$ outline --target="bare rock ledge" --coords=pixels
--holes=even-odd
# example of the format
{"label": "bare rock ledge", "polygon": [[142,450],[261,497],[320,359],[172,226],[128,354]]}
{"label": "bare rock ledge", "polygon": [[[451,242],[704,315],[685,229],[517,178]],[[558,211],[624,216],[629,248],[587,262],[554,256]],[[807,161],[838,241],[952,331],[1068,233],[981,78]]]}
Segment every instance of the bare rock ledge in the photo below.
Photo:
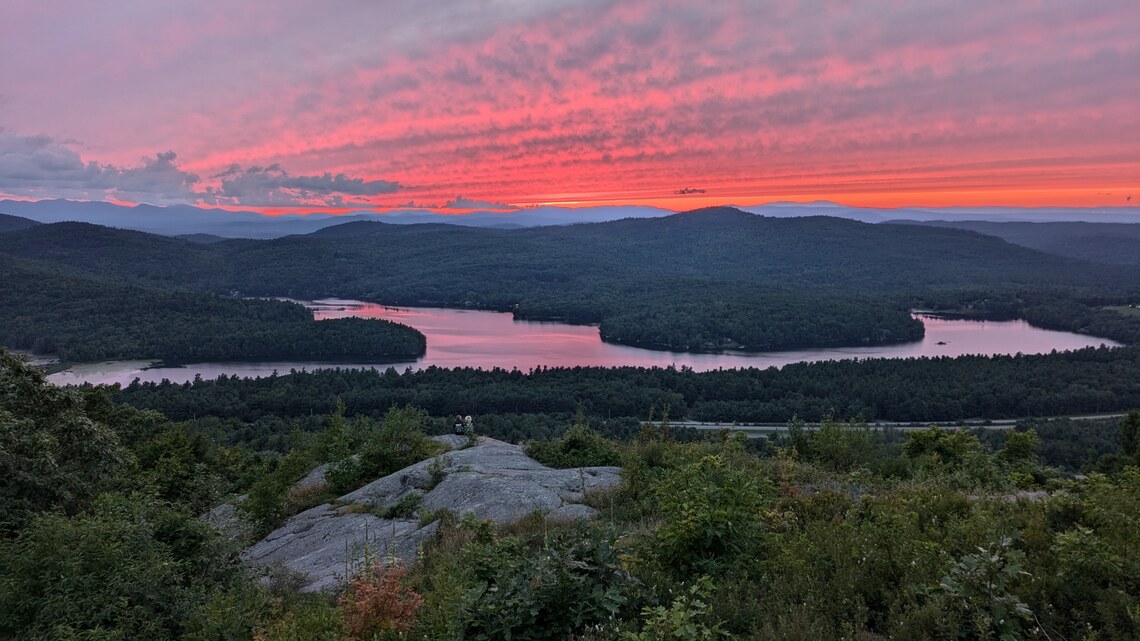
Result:
{"label": "bare rock ledge", "polygon": [[[586,493],[616,486],[620,480],[620,467],[551,469],[528,457],[521,447],[481,436],[476,446],[444,453],[370,483],[335,500],[296,515],[243,553],[243,558],[253,564],[269,566],[279,564],[308,578],[303,591],[335,590],[362,569],[366,549],[373,559],[394,557],[409,563],[415,559],[420,545],[436,531],[438,520],[421,526],[419,519],[386,519],[369,512],[381,512],[411,492],[422,495],[419,514],[448,510],[459,516],[468,514],[500,524],[511,523],[538,510],[552,520],[565,521],[593,518],[597,511],[580,503]],[[465,443],[464,437],[445,436],[434,438],[452,449]],[[324,473],[323,466],[304,479],[311,484]],[[432,469],[439,483],[433,486]]]}

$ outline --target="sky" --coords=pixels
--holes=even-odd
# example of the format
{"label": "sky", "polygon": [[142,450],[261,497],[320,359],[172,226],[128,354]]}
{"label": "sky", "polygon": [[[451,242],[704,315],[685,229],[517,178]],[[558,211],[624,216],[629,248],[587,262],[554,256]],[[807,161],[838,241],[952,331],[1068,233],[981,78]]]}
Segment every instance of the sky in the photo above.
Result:
{"label": "sky", "polygon": [[1135,0],[821,0],[815,1],[379,0],[190,0],[5,0],[0,29],[0,196],[21,199],[68,198],[126,203],[191,204],[274,212],[410,208],[455,211],[543,206],[651,205],[680,210],[709,205],[826,199],[857,206],[1123,206],[1140,199],[1140,7]]}

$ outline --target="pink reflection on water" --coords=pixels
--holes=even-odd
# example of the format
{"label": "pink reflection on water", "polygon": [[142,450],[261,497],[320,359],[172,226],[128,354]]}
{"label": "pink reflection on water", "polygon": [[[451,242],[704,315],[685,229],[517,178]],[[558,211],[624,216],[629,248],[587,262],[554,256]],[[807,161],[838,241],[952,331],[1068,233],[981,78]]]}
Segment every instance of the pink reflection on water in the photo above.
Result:
{"label": "pink reflection on water", "polygon": [[328,299],[306,303],[318,320],[353,316],[386,319],[410,325],[427,336],[426,356],[411,363],[331,363],[293,362],[249,363],[202,363],[179,367],[146,368],[147,363],[133,361],[80,365],[48,377],[57,384],[100,383],[128,384],[137,377],[144,382],[193,380],[196,374],[207,380],[223,375],[254,377],[305,369],[311,370],[330,367],[418,369],[431,366],[518,369],[524,371],[541,367],[602,366],[687,367],[700,371],[728,368],[783,366],[795,362],[864,358],[949,357],[971,354],[1034,354],[1104,345],[1117,346],[1113,341],[1084,335],[1035,328],[1023,321],[977,321],[951,320],[919,315],[926,327],[925,339],[903,345],[800,350],[760,353],[737,352],[702,354],[655,351],[601,342],[597,327],[545,322],[515,321],[510,313],[433,308],[394,308],[351,300]]}
{"label": "pink reflection on water", "polygon": [[415,366],[514,368],[593,366],[686,366],[698,370],[741,367],[779,367],[793,362],[859,358],[889,358],[983,354],[1044,353],[1117,343],[1093,337],[1034,328],[1024,321],[970,321],[945,319],[919,314],[927,330],[923,340],[901,345],[797,350],[761,353],[734,352],[702,354],[655,351],[601,342],[597,327],[543,322],[515,321],[509,313],[431,308],[395,308],[357,301],[330,299],[312,303],[317,319],[352,316],[386,319],[410,325],[427,335],[427,353]]}

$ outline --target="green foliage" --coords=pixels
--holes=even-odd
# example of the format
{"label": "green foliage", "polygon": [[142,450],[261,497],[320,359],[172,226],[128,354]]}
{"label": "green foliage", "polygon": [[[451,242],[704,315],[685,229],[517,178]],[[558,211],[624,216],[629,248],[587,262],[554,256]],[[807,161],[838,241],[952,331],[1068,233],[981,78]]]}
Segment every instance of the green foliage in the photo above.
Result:
{"label": "green foliage", "polygon": [[21,528],[36,512],[59,509],[72,514],[86,505],[127,463],[129,456],[113,430],[87,416],[84,397],[79,390],[59,388],[48,384],[42,372],[11,353],[0,349],[0,475],[5,481],[0,487],[0,533]]}
{"label": "green foliage", "polygon": [[[955,487],[966,489],[982,488],[1001,489],[1009,482],[1008,477],[1002,475],[996,461],[986,453],[980,440],[966,429],[951,430],[931,429],[909,431],[902,451],[915,468],[917,478],[936,478],[953,483]],[[1015,438],[1015,445],[1021,443],[1021,449],[1032,444],[1033,436]]]}
{"label": "green foliage", "polygon": [[427,465],[427,471],[429,475],[429,482],[425,490],[430,491],[440,484],[446,476],[449,463],[449,458],[444,455],[439,455]]}
{"label": "green foliage", "polygon": [[250,487],[246,499],[238,503],[238,507],[265,533],[271,530],[296,511],[289,501],[289,491],[298,480],[311,470],[314,464],[310,457],[302,451],[294,450],[264,471],[260,479]]}
{"label": "green foliage", "polygon": [[298,606],[290,608],[280,617],[269,621],[253,637],[254,641],[345,641],[346,627],[341,611],[318,602],[307,602]]}
{"label": "green foliage", "polygon": [[761,541],[763,531],[762,512],[775,495],[771,482],[756,477],[755,471],[723,456],[707,455],[694,462],[668,471],[656,488],[659,511],[664,520],[640,553],[650,564],[675,572],[715,572],[737,563]]}
{"label": "green foliage", "polygon": [[601,466],[612,466],[620,464],[620,455],[611,442],[584,425],[573,425],[562,437],[549,441],[535,441],[528,444],[526,451],[529,456],[549,467],[560,468],[567,468]]}
{"label": "green foliage", "polygon": [[1033,460],[1040,441],[1035,430],[1031,429],[1024,431],[1012,431],[1001,449],[997,454],[999,459],[1008,463],[1028,462]]}
{"label": "green foliage", "polygon": [[476,540],[465,553],[465,563],[472,586],[464,598],[459,638],[475,640],[512,639],[519,641],[559,639],[595,626],[614,626],[634,604],[639,594],[638,582],[622,570],[613,535],[594,527],[576,526],[570,529],[551,533],[541,550],[531,553],[515,539],[493,542]]}
{"label": "green foliage", "polygon": [[186,425],[165,423],[144,441],[138,442],[131,450],[135,457],[132,465],[122,473],[121,485],[144,491],[163,500],[183,506],[193,513],[202,513],[214,507],[229,494],[253,482],[253,470],[260,468],[256,457],[239,448],[221,448],[204,434]]}
{"label": "green foliage", "polygon": [[[408,638],[616,639],[620,638],[901,639],[1064,638],[1133,641],[1140,633],[1140,469],[1122,451],[1111,474],[1069,479],[1037,464],[1051,443],[1071,443],[1064,460],[1090,460],[1118,445],[1117,422],[1045,421],[979,437],[965,430],[870,431],[833,421],[817,430],[792,431],[793,446],[755,457],[740,441],[715,435],[703,442],[677,443],[694,435],[676,427],[643,430],[642,438],[621,446],[585,432],[583,442],[622,453],[623,485],[589,500],[621,533],[597,524],[560,529],[540,517],[502,528],[445,513],[404,584],[424,598]],[[232,554],[195,515],[218,497],[248,491],[247,506],[266,528],[304,504],[292,489],[296,480],[324,458],[356,459],[381,471],[432,452],[423,411],[390,406],[383,420],[337,408],[337,395],[353,403],[376,389],[353,390],[353,382],[374,380],[431,402],[461,381],[493,382],[503,395],[540,381],[586,399],[592,385],[641,381],[700,399],[704,375],[666,370],[635,370],[609,379],[587,370],[504,374],[436,370],[405,377],[394,374],[291,376],[251,386],[225,381],[156,388],[186,409],[203,389],[222,414],[249,410],[250,398],[318,408],[321,414],[281,423],[327,429],[311,439],[293,438],[296,448],[286,456],[264,460],[239,449],[219,447],[191,424],[172,424],[155,413],[112,404],[106,390],[59,390],[16,359],[0,372],[6,463],[20,471],[37,502],[18,504],[24,515],[0,539],[0,638],[343,639],[350,631],[332,599],[294,594],[296,584],[271,580],[265,589],[236,570]],[[23,437],[39,432],[76,457],[32,464],[40,454]],[[711,379],[747,391],[760,372],[736,372]],[[640,423],[610,419],[598,425],[633,438]],[[569,422],[569,413],[532,419],[541,433]],[[1042,489],[1029,500],[1012,493],[1009,477]],[[516,417],[501,423],[517,430],[532,418]],[[411,497],[392,514],[415,510]],[[106,466],[104,449],[117,458]],[[497,425],[492,414],[480,426]]]}
{"label": "green foliage", "polygon": [[1012,547],[1012,540],[1004,538],[961,558],[940,581],[937,591],[962,615],[957,638],[966,639],[1013,641],[1023,638],[1024,625],[1034,616],[1028,606],[1011,591],[1023,576],[1022,564],[1026,555]]}
{"label": "green foliage", "polygon": [[419,508],[422,501],[423,495],[417,492],[409,492],[401,497],[394,503],[383,511],[381,516],[388,519],[401,518],[411,518]]}
{"label": "green foliage", "polygon": [[875,457],[876,453],[871,431],[865,423],[849,423],[836,420],[830,415],[823,419],[819,428],[812,430],[804,430],[801,422],[793,422],[790,426],[790,437],[798,454],[805,459],[820,463],[835,471],[848,471],[857,467],[869,465]]}
{"label": "green foliage", "polygon": [[184,619],[225,567],[215,548],[209,527],[196,519],[132,498],[107,495],[94,504],[90,512],[68,517],[48,511],[35,517],[15,539],[0,541],[0,613],[0,636],[38,638],[177,639]]}
{"label": "green foliage", "polygon": [[1056,564],[1043,568],[1041,581],[1046,591],[1042,599],[1047,604],[1049,617],[1045,621],[1073,636],[1082,628],[1102,630],[1107,639],[1131,639],[1140,635],[1140,559],[1135,551],[1140,548],[1140,467],[1127,467],[1116,479],[1094,474],[1085,490],[1078,519],[1070,528],[1055,535],[1048,555]]}
{"label": "green foliage", "polygon": [[[326,476],[334,491],[341,492],[354,489],[364,482],[390,474],[429,457],[438,450],[438,446],[425,435],[423,429],[428,420],[427,413],[410,406],[400,407],[392,406],[387,412],[378,428],[365,418],[355,422],[359,436],[350,440],[360,441],[359,450],[330,463]],[[334,420],[339,421],[344,419],[334,414]]]}
{"label": "green foliage", "polygon": [[722,638],[730,638],[729,633],[721,628],[721,623],[708,624],[712,607],[707,603],[713,591],[713,580],[707,576],[701,576],[685,593],[679,594],[672,602],[669,607],[659,606],[644,609],[642,613],[644,620],[641,632],[628,632],[624,638],[630,641],[711,641]]}
{"label": "green foliage", "polygon": [[1121,451],[1124,455],[1134,457],[1140,465],[1140,411],[1133,411],[1128,413],[1126,417],[1121,420],[1119,428],[1120,430],[1120,445]]}

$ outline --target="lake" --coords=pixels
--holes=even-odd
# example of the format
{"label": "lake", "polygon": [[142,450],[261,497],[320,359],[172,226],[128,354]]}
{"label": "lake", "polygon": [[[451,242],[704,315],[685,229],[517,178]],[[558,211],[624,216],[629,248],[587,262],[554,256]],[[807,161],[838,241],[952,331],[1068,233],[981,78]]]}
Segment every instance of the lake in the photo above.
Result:
{"label": "lake", "polygon": [[924,340],[889,346],[794,350],[762,353],[729,352],[704,354],[657,351],[601,342],[597,327],[547,322],[515,321],[510,313],[434,308],[395,308],[349,300],[327,299],[304,303],[319,320],[352,316],[387,319],[414,327],[427,336],[426,356],[413,362],[340,364],[288,362],[256,363],[201,363],[178,367],[150,367],[150,361],[120,361],[78,365],[48,377],[56,384],[115,383],[126,385],[137,378],[145,382],[171,381],[186,382],[198,375],[207,380],[223,375],[254,377],[297,370],[330,367],[419,369],[431,366],[519,369],[523,371],[542,366],[556,367],[593,366],[688,367],[698,371],[730,368],[782,366],[794,362],[866,358],[894,358],[980,354],[1043,353],[1117,344],[1106,339],[1036,328],[1023,321],[986,321],[952,320],[917,314],[927,328]]}

